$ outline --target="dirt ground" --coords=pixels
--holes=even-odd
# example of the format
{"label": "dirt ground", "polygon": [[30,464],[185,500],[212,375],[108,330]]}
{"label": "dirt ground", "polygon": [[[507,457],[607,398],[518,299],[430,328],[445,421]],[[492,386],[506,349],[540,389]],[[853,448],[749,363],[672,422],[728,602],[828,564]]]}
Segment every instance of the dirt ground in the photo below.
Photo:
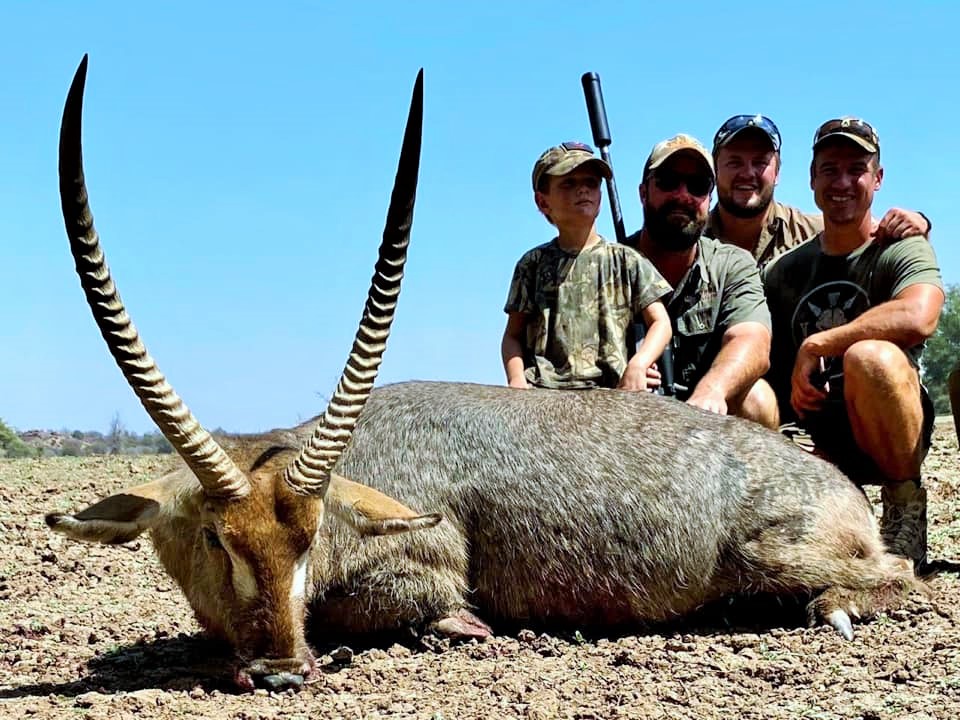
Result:
{"label": "dirt ground", "polygon": [[648,718],[762,718],[957,719],[960,715],[960,458],[952,425],[938,419],[934,447],[923,469],[929,497],[931,557],[938,572],[931,578],[932,598],[911,600],[906,607],[855,628],[855,641],[846,643],[831,628],[806,629],[801,604],[736,600],[708,610],[682,625],[629,636],[585,638],[578,632],[550,637],[527,630],[481,643],[451,645],[445,641],[417,641],[348,650],[318,646],[323,672],[299,693],[237,695],[231,686],[226,652],[201,636],[184,599],[156,562],[148,537],[116,548],[73,543],[48,531],[41,518],[49,510],[77,510],[102,494],[155,476],[172,460],[157,456],[0,460],[0,718],[200,718],[256,720],[278,718]]}

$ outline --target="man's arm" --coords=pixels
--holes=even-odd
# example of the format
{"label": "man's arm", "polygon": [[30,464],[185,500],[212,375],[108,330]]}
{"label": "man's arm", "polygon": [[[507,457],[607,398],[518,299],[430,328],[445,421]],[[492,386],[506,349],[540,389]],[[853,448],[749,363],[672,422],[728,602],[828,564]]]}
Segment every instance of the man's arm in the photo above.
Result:
{"label": "man's arm", "polygon": [[511,387],[523,389],[529,388],[524,373],[523,348],[527,319],[524,313],[510,311],[501,344],[501,355],[507,379],[507,384]]}
{"label": "man's arm", "polygon": [[824,390],[813,385],[811,381],[812,374],[819,369],[820,357],[841,357],[852,344],[864,340],[887,340],[905,350],[922,342],[935,331],[945,297],[941,287],[928,283],[917,283],[904,289],[891,300],[873,307],[848,323],[810,335],[801,344],[796,357],[791,377],[791,405],[799,415],[819,409],[828,397]]}
{"label": "man's arm", "polygon": [[726,253],[723,288],[717,323],[718,330],[723,329],[720,349],[709,369],[693,389],[687,403],[726,415],[728,404],[735,398],[743,397],[749,390],[769,369],[771,342],[771,321],[760,273],[755,260],[750,254],[737,248],[725,247],[721,252]]}
{"label": "man's arm", "polygon": [[734,398],[743,396],[768,369],[771,340],[770,330],[761,322],[747,321],[735,324],[726,330],[721,341],[721,349],[708,371],[696,386],[687,403],[720,414],[727,414],[727,404]]}
{"label": "man's arm", "polygon": [[918,283],[907,287],[890,300],[875,306],[851,321],[837,327],[810,335],[801,344],[800,351],[819,356],[840,356],[855,342],[872,339],[889,341],[904,349],[915,346],[930,336],[936,329],[940,312],[945,300],[943,290],[934,284]]}

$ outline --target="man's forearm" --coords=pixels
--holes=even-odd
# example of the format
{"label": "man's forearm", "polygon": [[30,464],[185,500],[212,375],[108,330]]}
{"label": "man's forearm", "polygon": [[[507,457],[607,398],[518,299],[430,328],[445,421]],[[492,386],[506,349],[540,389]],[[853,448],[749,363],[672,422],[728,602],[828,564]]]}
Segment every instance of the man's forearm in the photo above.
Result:
{"label": "man's forearm", "polygon": [[912,347],[923,341],[932,334],[936,327],[936,317],[933,321],[916,300],[903,298],[889,301],[868,310],[852,321],[828,330],[812,334],[803,343],[811,353],[825,357],[841,356],[854,343],[865,340],[885,340],[895,344],[904,349]]}
{"label": "man's forearm", "polygon": [[723,344],[720,351],[708,371],[693,390],[711,388],[721,393],[728,402],[745,394],[760,377],[769,369],[769,353],[770,347],[768,338],[764,341],[754,336],[734,337]]}

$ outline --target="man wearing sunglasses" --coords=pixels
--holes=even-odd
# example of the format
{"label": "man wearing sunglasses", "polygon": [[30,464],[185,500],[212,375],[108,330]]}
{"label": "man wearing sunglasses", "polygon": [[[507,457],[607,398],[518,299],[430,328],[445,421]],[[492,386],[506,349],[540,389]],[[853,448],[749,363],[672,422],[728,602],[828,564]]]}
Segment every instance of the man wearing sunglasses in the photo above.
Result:
{"label": "man wearing sunglasses", "polygon": [[920,485],[920,468],[930,444],[934,413],[932,403],[920,382],[918,368],[924,342],[935,330],[945,298],[939,269],[931,245],[919,234],[888,245],[876,241],[871,213],[875,192],[881,188],[880,144],[876,131],[863,120],[846,117],[825,122],[815,133],[810,176],[816,204],[823,212],[824,231],[765,266],[764,283],[773,322],[773,342],[770,377],[784,416],[793,415],[820,451],[858,482],[882,483],[882,534],[889,549],[921,566],[926,558],[926,493]]}
{"label": "man wearing sunglasses", "polygon": [[779,421],[773,392],[762,378],[769,365],[770,319],[756,262],[746,251],[702,236],[706,223],[715,178],[711,154],[694,138],[682,134],[656,144],[645,164],[639,191],[644,213],[644,228],[628,238],[626,243],[640,250],[674,289],[666,304],[673,327],[673,355],[678,399],[719,414],[738,414],[775,429]]}
{"label": "man wearing sunglasses", "polygon": [[[733,244],[750,252],[761,267],[787,250],[812,237],[823,229],[823,220],[819,214],[809,214],[774,200],[774,190],[779,178],[781,138],[778,128],[770,119],[762,115],[737,115],[728,119],[718,130],[714,138],[713,155],[716,169],[718,202],[710,213],[705,235]],[[929,236],[930,222],[920,213],[893,207],[874,227],[875,236],[880,240],[894,240],[920,234]]]}

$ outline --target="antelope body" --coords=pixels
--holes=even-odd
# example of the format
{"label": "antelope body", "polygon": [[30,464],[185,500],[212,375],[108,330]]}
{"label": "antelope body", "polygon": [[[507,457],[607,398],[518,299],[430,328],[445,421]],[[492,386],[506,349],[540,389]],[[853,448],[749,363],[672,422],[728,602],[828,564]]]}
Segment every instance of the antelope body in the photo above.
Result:
{"label": "antelope body", "polygon": [[377,271],[352,354],[331,405],[321,417],[291,430],[216,440],[202,429],[157,371],[115,294],[90,217],[79,159],[79,108],[85,60],[67,102],[61,138],[61,190],[68,233],[91,309],[116,360],[155,421],[184,459],[184,468],[158,480],[113,495],[76,514],[49,514],[47,524],[74,539],[122,543],[149,529],[160,561],[179,584],[204,628],[230,642],[237,652],[236,679],[240,687],[298,685],[315,670],[304,622],[318,635],[412,627],[460,636],[484,637],[498,621],[535,621],[569,626],[637,624],[675,618],[730,592],[813,593],[810,612],[851,638],[850,616],[866,616],[916,584],[910,564],[884,552],[872,510],[862,493],[839,471],[756,424],[705,412],[659,396],[604,390],[566,392],[448,383],[402,383],[371,391],[395,305],[413,206],[419,138],[420,83],[418,79]]}

